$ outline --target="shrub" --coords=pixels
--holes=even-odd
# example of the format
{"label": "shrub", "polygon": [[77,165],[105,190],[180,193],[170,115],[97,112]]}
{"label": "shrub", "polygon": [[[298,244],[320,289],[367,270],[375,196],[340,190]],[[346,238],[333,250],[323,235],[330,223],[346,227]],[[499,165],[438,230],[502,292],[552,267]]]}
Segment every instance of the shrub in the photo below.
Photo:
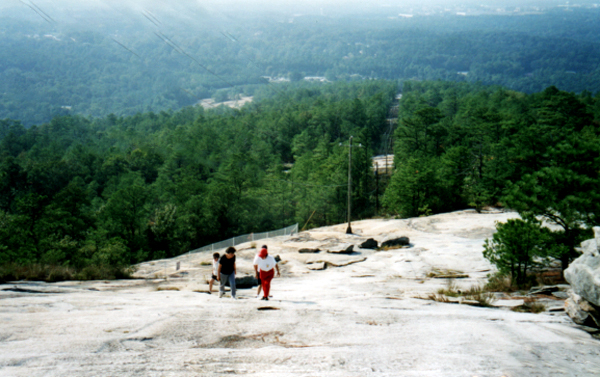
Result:
{"label": "shrub", "polygon": [[548,231],[541,228],[541,224],[536,220],[530,218],[525,221],[518,219],[510,219],[505,223],[497,223],[496,228],[497,230],[492,239],[485,240],[483,256],[496,266],[501,274],[509,275],[514,283],[520,287],[526,284],[527,280],[528,272],[533,265],[540,262],[534,262],[534,257],[538,260],[543,261],[547,257]]}
{"label": "shrub", "polygon": [[484,287],[485,290],[489,292],[506,292],[508,293],[517,291],[518,289],[513,283],[511,276],[497,272],[492,275],[488,274],[488,281]]}

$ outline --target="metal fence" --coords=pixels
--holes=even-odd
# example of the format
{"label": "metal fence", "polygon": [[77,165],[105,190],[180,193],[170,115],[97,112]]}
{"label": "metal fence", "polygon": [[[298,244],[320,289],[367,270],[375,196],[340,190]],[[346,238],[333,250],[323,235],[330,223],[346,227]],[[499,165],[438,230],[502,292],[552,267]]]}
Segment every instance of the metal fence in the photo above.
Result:
{"label": "metal fence", "polygon": [[226,248],[231,246],[232,247],[243,243],[250,242],[273,237],[293,235],[298,233],[298,223],[293,225],[282,229],[267,232],[259,233],[253,233],[234,237],[228,240],[222,241],[209,245],[189,251],[188,254],[206,251],[212,251]]}

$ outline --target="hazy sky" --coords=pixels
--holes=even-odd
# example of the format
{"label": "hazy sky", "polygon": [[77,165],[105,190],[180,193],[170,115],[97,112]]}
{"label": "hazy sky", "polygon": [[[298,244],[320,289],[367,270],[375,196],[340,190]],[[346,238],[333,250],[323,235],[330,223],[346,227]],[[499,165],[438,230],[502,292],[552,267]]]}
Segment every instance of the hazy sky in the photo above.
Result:
{"label": "hazy sky", "polygon": [[[304,14],[321,15],[329,17],[341,17],[354,14],[359,15],[377,14],[387,16],[395,16],[406,13],[426,13],[431,10],[443,11],[443,8],[464,7],[456,11],[485,9],[481,5],[495,8],[537,6],[551,7],[567,3],[566,0],[114,0],[113,0],[0,0],[0,17],[23,18],[34,21],[40,21],[47,16],[60,24],[80,23],[84,24],[89,20],[99,21],[107,17],[116,21],[119,15],[125,15],[130,18],[132,13],[140,16],[144,12],[150,12],[158,17],[185,19],[192,21],[213,19],[217,16],[228,17],[237,13],[243,17],[252,17],[256,15],[293,15]],[[600,0],[571,0],[570,4],[592,4]]]}
{"label": "hazy sky", "polygon": [[[477,6],[482,4],[497,6],[516,6],[539,5],[553,6],[568,3],[563,0],[373,0],[369,1],[363,0],[168,0],[41,0],[0,0],[0,8],[15,7],[25,7],[24,3],[32,2],[45,10],[70,8],[74,10],[98,8],[112,8],[125,6],[132,8],[152,8],[156,9],[167,8],[206,7],[217,7],[227,9],[234,9],[238,7],[250,7],[260,9],[286,9],[303,8],[308,9],[325,7],[329,8],[334,7],[340,9],[374,7],[395,7],[440,5],[444,6],[461,5]],[[570,4],[591,4],[599,0],[571,0]]]}

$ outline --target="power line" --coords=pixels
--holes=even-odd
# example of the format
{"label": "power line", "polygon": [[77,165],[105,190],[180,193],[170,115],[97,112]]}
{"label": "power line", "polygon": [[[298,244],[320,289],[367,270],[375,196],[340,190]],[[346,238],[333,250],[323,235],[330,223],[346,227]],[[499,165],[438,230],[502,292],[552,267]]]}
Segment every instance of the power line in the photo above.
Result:
{"label": "power line", "polygon": [[160,28],[160,25],[161,23],[153,14],[146,10],[145,9],[142,13],[143,16],[147,18],[147,19],[158,27]]}
{"label": "power line", "polygon": [[137,57],[142,60],[142,59],[138,54],[134,52],[118,41],[113,37],[111,37],[113,41]]}
{"label": "power line", "polygon": [[57,22],[45,12],[38,6],[32,1],[30,0],[30,3],[38,10],[51,20],[56,23]]}
{"label": "power line", "polygon": [[48,23],[52,24],[53,22],[56,23],[54,20],[42,11],[40,10],[38,11],[39,7],[36,6],[38,9],[34,8],[33,4],[31,1],[31,5],[24,2],[25,1],[19,0],[21,3],[25,5],[31,9]]}

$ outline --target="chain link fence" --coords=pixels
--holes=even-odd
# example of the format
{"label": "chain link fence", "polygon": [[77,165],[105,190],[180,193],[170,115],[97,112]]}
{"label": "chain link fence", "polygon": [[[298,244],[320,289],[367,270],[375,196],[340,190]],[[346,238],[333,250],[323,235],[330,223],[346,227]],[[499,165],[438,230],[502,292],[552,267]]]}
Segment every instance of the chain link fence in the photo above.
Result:
{"label": "chain link fence", "polygon": [[260,233],[253,233],[234,237],[227,240],[218,242],[189,251],[188,254],[196,253],[206,251],[211,251],[223,249],[228,247],[232,247],[243,243],[255,241],[274,237],[283,236],[293,235],[298,233],[298,223],[293,225],[282,229]]}

